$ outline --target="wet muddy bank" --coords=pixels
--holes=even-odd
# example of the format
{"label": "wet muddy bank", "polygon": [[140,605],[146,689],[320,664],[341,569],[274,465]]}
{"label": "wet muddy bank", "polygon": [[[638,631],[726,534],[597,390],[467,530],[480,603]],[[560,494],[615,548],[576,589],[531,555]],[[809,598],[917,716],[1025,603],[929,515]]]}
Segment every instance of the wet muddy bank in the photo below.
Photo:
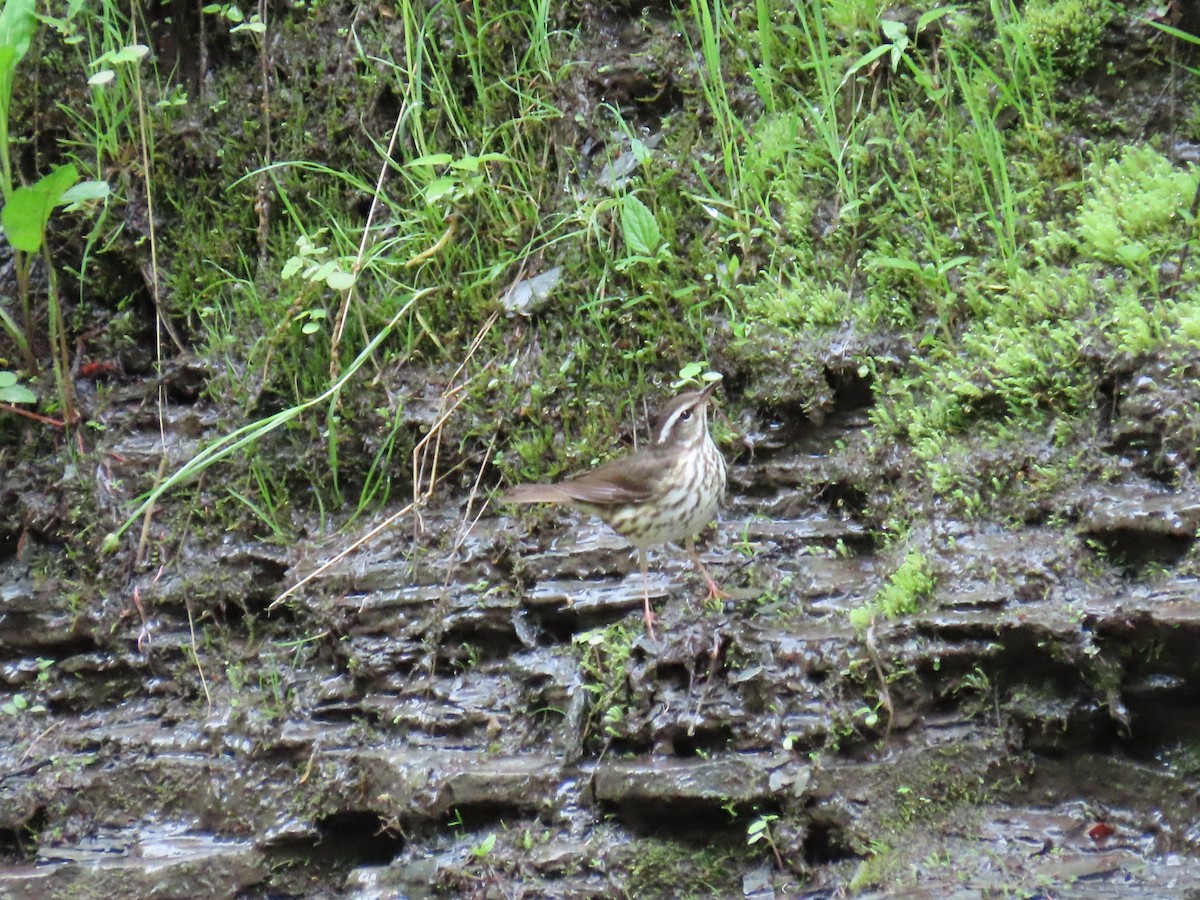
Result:
{"label": "wet muddy bank", "polygon": [[704,556],[732,597],[712,606],[681,554],[657,553],[650,590],[663,627],[656,643],[643,632],[640,577],[625,545],[581,516],[490,511],[463,533],[465,496],[426,510],[423,535],[398,524],[271,610],[277,596],[351,540],[345,534],[284,548],[239,540],[189,543],[171,565],[119,582],[88,602],[52,573],[55,551],[31,534],[3,560],[0,599],[5,700],[21,694],[32,706],[3,715],[1,896],[358,896],[642,896],[674,893],[776,896],[866,889],[1032,893],[1051,883],[1059,896],[1163,896],[1200,887],[1194,790],[1200,579],[1170,568],[1193,556],[1200,496],[1143,485],[1093,489],[1078,498],[1079,519],[1067,528],[939,520],[917,535],[937,586],[919,613],[856,630],[848,614],[876,596],[911,547],[877,548],[864,519],[813,491],[838,482],[853,463],[853,431],[842,422],[800,444],[743,456],[730,468],[733,492]]}
{"label": "wet muddy bank", "polygon": [[[214,29],[215,68],[182,54],[180,79],[202,100],[159,121],[164,173],[163,295],[153,293],[141,241],[149,206],[134,187],[105,274],[80,291],[74,384],[84,425],[68,436],[44,423],[0,421],[0,897],[476,897],[1191,896],[1200,894],[1200,726],[1199,383],[1187,266],[1186,204],[1082,153],[1109,133],[1159,128],[1168,188],[1197,144],[1183,130],[1190,83],[1166,80],[1154,54],[1169,51],[1144,20],[1088,34],[1104,57],[1048,112],[983,86],[1002,158],[924,169],[904,149],[971,118],[934,102],[980,87],[975,68],[935,85],[975,32],[1005,26],[989,7],[847,72],[879,40],[880,22],[831,21],[829,70],[876,136],[863,147],[836,133],[832,168],[811,101],[764,115],[814,74],[798,59],[767,80],[741,67],[729,76],[729,110],[748,121],[721,146],[697,24],[668,7],[591,4],[556,6],[545,46],[570,56],[490,79],[497,56],[534,41],[516,13],[475,32],[462,4],[425,4],[423,22],[302,3],[261,46]],[[654,553],[649,591],[662,625],[654,641],[641,624],[642,580],[627,545],[584,515],[480,506],[524,467],[548,478],[632,445],[678,371],[701,356],[724,375],[718,436],[730,461],[729,496],[703,555],[730,598],[713,604],[679,552]],[[385,56],[411,39],[410,24],[452,95],[421,124],[449,162],[415,164],[415,138],[383,169],[398,200],[373,227],[395,245],[377,266],[428,280],[362,282],[362,343],[397,325],[336,405],[304,415],[162,498],[148,522],[103,545],[157,480],[231,432],[329,388],[324,329],[342,309],[344,279],[295,287],[284,269],[362,261],[333,239],[365,231],[382,146],[402,121],[412,79]],[[1096,267],[1076,205],[1166,209],[1128,266]],[[1033,190],[1005,196],[1011,237],[1036,235],[1040,257],[1003,259],[981,211],[998,188],[1034,169]],[[492,106],[522,165],[482,160],[453,115]],[[245,176],[273,153],[346,166],[346,180],[277,170],[276,194]],[[150,361],[159,302],[189,348]],[[799,45],[798,7],[783,5],[775,50]],[[638,193],[644,233],[627,232],[616,201]],[[1091,95],[1088,81],[1133,74],[1117,98]],[[954,208],[904,206],[924,190],[954,194]],[[886,116],[885,95],[915,104],[904,122]],[[428,303],[406,320],[388,304],[419,296]],[[427,232],[410,231],[409,206],[430,214]],[[83,239],[64,225],[63,247],[78,258]],[[1070,370],[1041,349],[1068,347]],[[900,58],[928,77],[907,85]],[[1049,121],[1070,108],[1076,131]]]}

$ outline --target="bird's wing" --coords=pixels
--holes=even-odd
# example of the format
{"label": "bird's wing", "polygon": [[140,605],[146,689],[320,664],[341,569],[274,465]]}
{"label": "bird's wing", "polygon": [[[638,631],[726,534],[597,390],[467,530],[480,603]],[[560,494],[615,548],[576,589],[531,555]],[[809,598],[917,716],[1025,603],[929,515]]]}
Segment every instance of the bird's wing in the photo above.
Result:
{"label": "bird's wing", "polygon": [[576,477],[555,485],[575,501],[600,506],[645,502],[661,494],[665,461],[659,458],[663,454],[656,448],[647,448],[629,456],[610,461]]}

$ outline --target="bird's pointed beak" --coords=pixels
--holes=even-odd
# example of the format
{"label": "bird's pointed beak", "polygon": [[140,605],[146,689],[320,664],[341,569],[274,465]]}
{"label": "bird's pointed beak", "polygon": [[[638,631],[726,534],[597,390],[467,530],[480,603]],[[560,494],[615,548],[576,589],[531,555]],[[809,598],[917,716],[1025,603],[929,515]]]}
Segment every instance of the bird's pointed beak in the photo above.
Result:
{"label": "bird's pointed beak", "polygon": [[719,379],[711,382],[700,391],[700,395],[706,399],[710,399],[715,388],[721,383],[723,379]]}

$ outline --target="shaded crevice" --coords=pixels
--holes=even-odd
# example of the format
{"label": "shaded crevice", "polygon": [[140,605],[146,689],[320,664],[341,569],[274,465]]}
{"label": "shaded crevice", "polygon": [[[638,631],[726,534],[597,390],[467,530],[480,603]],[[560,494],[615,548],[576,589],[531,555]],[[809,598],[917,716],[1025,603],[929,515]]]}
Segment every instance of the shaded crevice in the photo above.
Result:
{"label": "shaded crevice", "polygon": [[1179,564],[1191,549],[1196,540],[1193,536],[1164,534],[1158,532],[1119,527],[1111,529],[1087,532],[1088,537],[1099,545],[1114,564],[1129,569],[1140,569],[1150,565],[1173,566]]}
{"label": "shaded crevice", "polygon": [[724,837],[744,843],[746,817],[759,815],[751,804],[733,804],[717,799],[706,801],[689,798],[676,798],[669,801],[633,801],[616,804],[603,803],[625,826],[642,835],[685,840],[691,837],[703,842],[704,847],[710,848]]}
{"label": "shaded crevice", "polygon": [[726,752],[732,740],[732,729],[726,725],[721,727],[699,728],[693,730],[683,729],[671,737],[671,745],[674,755],[681,758],[691,758]]}
{"label": "shaded crevice", "polygon": [[294,860],[301,855],[311,862],[337,865],[340,869],[363,865],[384,865],[391,862],[404,848],[405,840],[381,815],[367,811],[345,810],[328,815],[315,823],[316,835],[311,838],[281,840],[268,847],[269,854],[279,859]]}
{"label": "shaded crevice", "polygon": [[47,812],[45,806],[37,806],[19,826],[0,829],[0,859],[10,857],[17,861],[26,862],[31,860],[36,856],[40,835],[47,823]]}
{"label": "shaded crevice", "polygon": [[861,854],[854,852],[847,839],[844,829],[837,824],[818,818],[808,822],[804,844],[804,861],[811,866],[824,866],[842,861],[860,858]]}
{"label": "shaded crevice", "polygon": [[874,406],[874,381],[869,373],[861,373],[858,367],[849,366],[842,368],[825,367],[825,378],[832,392],[834,411],[844,411],[865,409]]}

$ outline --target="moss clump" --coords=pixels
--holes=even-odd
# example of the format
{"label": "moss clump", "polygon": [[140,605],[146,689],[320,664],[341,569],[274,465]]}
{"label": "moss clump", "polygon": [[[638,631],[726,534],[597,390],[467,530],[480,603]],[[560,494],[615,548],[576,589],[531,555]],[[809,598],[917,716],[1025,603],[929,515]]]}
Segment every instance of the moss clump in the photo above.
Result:
{"label": "moss clump", "polygon": [[646,838],[637,842],[635,859],[630,866],[625,888],[629,897],[669,896],[682,897],[728,896],[740,890],[742,873],[747,863],[746,852],[734,844],[723,848],[719,844],[702,847],[686,842]]}
{"label": "moss clump", "polygon": [[936,582],[925,556],[917,549],[908,553],[897,569],[872,600],[850,613],[851,624],[857,629],[866,629],[877,617],[892,619],[917,612],[924,600],[932,596]]}
{"label": "moss clump", "polygon": [[1079,209],[1076,223],[1080,250],[1097,259],[1134,268],[1177,248],[1185,239],[1177,227],[1186,215],[1197,185],[1197,174],[1194,169],[1180,170],[1151,146],[1126,147],[1117,158],[1093,162],[1087,173],[1090,191]]}
{"label": "moss clump", "polygon": [[1064,72],[1078,72],[1089,65],[1102,33],[1112,17],[1113,6],[1103,0],[1032,0],[1025,7],[1021,30],[1032,50],[1041,58],[1048,59],[1053,66]]}

